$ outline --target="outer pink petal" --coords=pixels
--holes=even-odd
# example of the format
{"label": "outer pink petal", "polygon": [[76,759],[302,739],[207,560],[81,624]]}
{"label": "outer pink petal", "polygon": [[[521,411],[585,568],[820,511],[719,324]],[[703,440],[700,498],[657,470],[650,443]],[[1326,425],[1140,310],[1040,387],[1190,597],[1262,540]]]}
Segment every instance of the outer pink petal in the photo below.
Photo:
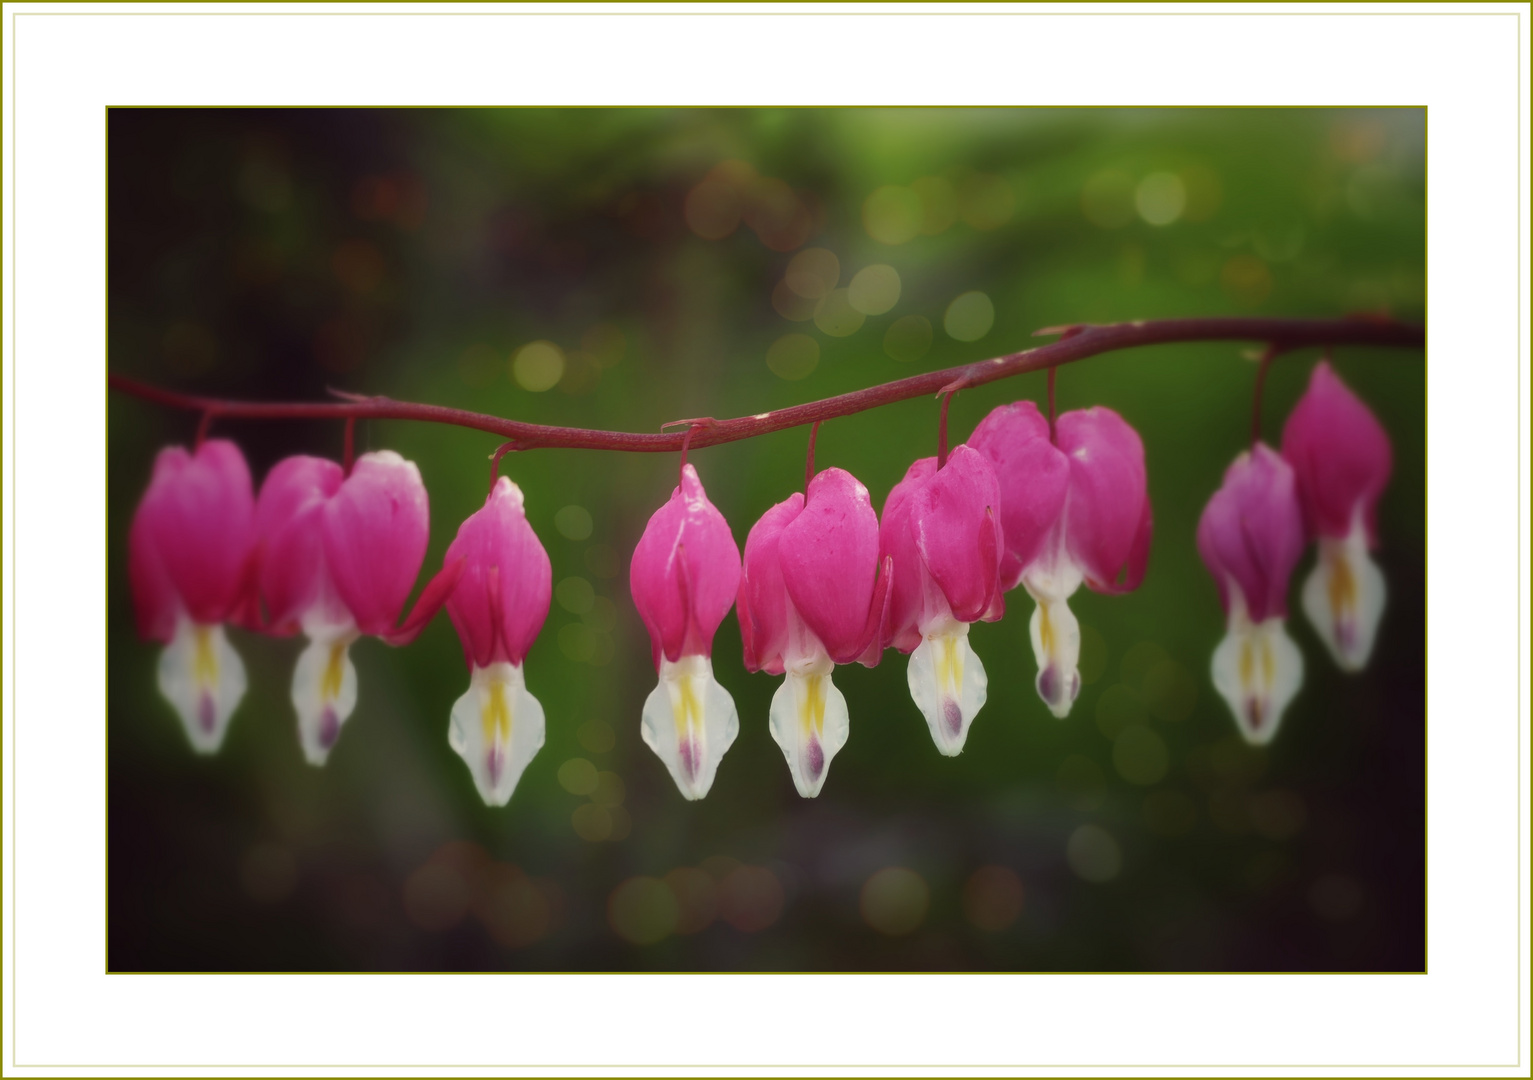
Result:
{"label": "outer pink petal", "polygon": [[192,456],[180,447],[162,449],[156,461],[154,477],[139,511],[144,520],[142,539],[154,547],[164,571],[191,618],[200,623],[223,623],[240,601],[247,559],[254,545],[254,500],[248,468],[241,452],[231,441],[209,439]]}
{"label": "outer pink petal", "polygon": [[998,575],[1000,554],[1003,546],[999,516],[1000,494],[994,471],[987,457],[962,444],[950,453],[946,464],[912,495],[911,528],[924,563],[944,594],[955,618],[964,622],[1000,618],[996,605],[1001,592]]}
{"label": "outer pink petal", "polygon": [[324,597],[332,608],[325,616],[336,622],[344,617],[326,569],[323,544],[323,514],[326,503],[340,488],[344,475],[338,462],[302,455],[286,458],[273,467],[263,483],[256,508],[256,522],[260,545],[260,586],[271,628],[277,632],[291,631],[305,612]]}
{"label": "outer pink petal", "polygon": [[1336,538],[1348,535],[1355,512],[1361,508],[1371,546],[1377,546],[1376,505],[1392,471],[1392,448],[1387,434],[1370,409],[1340,379],[1324,360],[1315,367],[1308,388],[1285,423],[1281,451],[1296,472],[1299,495],[1310,533]]}
{"label": "outer pink petal", "polygon": [[745,667],[749,672],[765,671],[771,674],[782,674],[785,666],[783,654],[788,642],[787,592],[780,557],[780,540],[787,525],[801,514],[805,496],[796,492],[786,500],[771,507],[751,529],[747,538],[736,606],[741,632]]}
{"label": "outer pink petal", "polygon": [[868,643],[867,626],[879,561],[879,525],[866,488],[844,469],[830,468],[816,474],[809,485],[804,510],[783,529],[780,550],[782,572],[790,599],[808,627],[819,639],[836,663],[850,663],[865,652]]}
{"label": "outer pink petal", "polygon": [[888,615],[883,632],[884,644],[907,654],[919,645],[921,638],[919,627],[927,572],[918,548],[911,522],[912,502],[915,492],[937,471],[935,456],[913,462],[905,476],[890,492],[886,500],[880,524],[880,560],[892,559],[893,572],[887,595]]}
{"label": "outer pink petal", "polygon": [[1125,592],[1136,588],[1142,579],[1148,555],[1152,523],[1148,500],[1143,443],[1135,430],[1115,411],[1101,406],[1062,414],[1057,421],[1057,444],[1069,459],[1071,474],[1066,537],[1071,556],[1082,567],[1087,585],[1100,592]]}
{"label": "outer pink petal", "polygon": [[1197,529],[1197,546],[1220,591],[1221,602],[1227,611],[1232,603],[1227,591],[1231,580],[1241,593],[1253,621],[1286,615],[1286,599],[1290,575],[1303,551],[1305,540],[1293,471],[1277,453],[1262,443],[1251,453],[1241,453],[1226,471],[1223,484],[1206,505]]}
{"label": "outer pink petal", "polygon": [[445,606],[464,646],[465,657],[470,666],[485,667],[494,662],[522,663],[546,620],[551,598],[551,565],[547,554],[525,517],[522,501],[508,478],[500,477],[483,507],[464,521],[444,558],[444,568],[462,559],[462,573]]}
{"label": "outer pink petal", "polygon": [[670,500],[652,516],[634,553],[630,571],[630,586],[635,603],[651,635],[653,656],[658,669],[661,656],[674,661],[683,655],[711,655],[712,638],[734,602],[740,578],[741,557],[726,520],[707,498],[694,467],[689,464],[683,470],[681,486],[674,490]]}
{"label": "outer pink petal", "polygon": [[1001,494],[1000,517],[1005,544],[1000,573],[1003,589],[1016,587],[1026,567],[1038,557],[1059,521],[1070,485],[1070,464],[1065,454],[1051,443],[1047,420],[1032,401],[1020,401],[997,407],[978,425],[966,444],[986,456],[994,467]]}
{"label": "outer pink petal", "polygon": [[129,535],[129,577],[134,600],[138,633],[145,639],[167,642],[173,637],[177,615],[181,607],[179,598],[169,576],[166,572],[155,544],[141,502],[133,521]]}
{"label": "outer pink petal", "polygon": [[416,466],[391,451],[368,453],[358,459],[351,473],[325,507],[323,523],[324,551],[329,572],[342,602],[347,606],[363,634],[384,634],[392,628],[417,578],[429,537],[428,497]]}

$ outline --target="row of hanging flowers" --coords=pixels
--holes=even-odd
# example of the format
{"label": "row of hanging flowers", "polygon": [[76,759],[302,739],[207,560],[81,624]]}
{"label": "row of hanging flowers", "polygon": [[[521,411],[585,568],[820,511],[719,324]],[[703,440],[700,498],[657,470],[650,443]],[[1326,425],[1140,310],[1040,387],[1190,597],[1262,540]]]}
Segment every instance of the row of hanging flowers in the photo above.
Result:
{"label": "row of hanging flowers", "polygon": [[[849,733],[850,709],[832,679],[836,664],[877,665],[888,647],[906,654],[909,691],[942,755],[958,755],[986,699],[987,673],[968,641],[970,624],[1002,618],[1006,593],[1021,586],[1034,602],[1029,625],[1039,697],[1056,717],[1066,718],[1079,691],[1080,631],[1067,601],[1082,584],[1100,593],[1131,593],[1145,574],[1153,528],[1142,439],[1122,415],[1100,406],[1047,418],[1031,400],[996,407],[953,452],[915,461],[876,514],[867,489],[845,469],[826,468],[764,514],[748,532],[743,552],[684,453],[679,485],[652,517],[631,556],[632,598],[650,636],[658,682],[640,710],[641,733],[687,799],[704,798],[740,726],[734,701],[713,675],[711,642],[731,606],[738,612],[746,670],[784,676],[767,718],[800,796],[816,797]],[[522,491],[508,478],[497,478],[483,507],[465,521],[408,617],[399,621],[429,543],[428,497],[416,466],[390,450],[363,454],[350,469],[318,457],[291,456],[272,468],[256,496],[243,453],[228,440],[208,439],[194,449],[163,448],[129,533],[130,573],[140,635],[163,643],[157,681],[197,752],[216,753],[247,686],[244,667],[223,629],[230,623],[269,635],[305,635],[290,688],[304,755],[322,766],[358,701],[357,679],[348,648],[363,635],[407,645],[444,605],[464,648],[470,687],[451,707],[448,736],[487,805],[504,805],[545,738],[544,710],[527,687],[523,664],[551,606],[551,561],[524,514]],[[1280,451],[1258,441],[1234,460],[1202,514],[1196,540],[1227,615],[1227,632],[1212,656],[1212,679],[1248,742],[1269,742],[1303,679],[1302,656],[1284,629],[1289,579],[1308,542],[1318,543],[1317,564],[1301,590],[1301,606],[1338,665],[1351,672],[1366,665],[1384,605],[1385,580],[1368,555],[1378,542],[1374,511],[1392,467],[1389,438],[1370,411],[1322,361],[1284,428]]]}

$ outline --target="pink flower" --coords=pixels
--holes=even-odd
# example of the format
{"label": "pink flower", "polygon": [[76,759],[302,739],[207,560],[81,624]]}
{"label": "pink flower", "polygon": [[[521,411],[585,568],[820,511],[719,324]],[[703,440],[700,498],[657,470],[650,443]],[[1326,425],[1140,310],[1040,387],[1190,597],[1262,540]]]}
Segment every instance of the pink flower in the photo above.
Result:
{"label": "pink flower", "polygon": [[1022,584],[1037,603],[1029,627],[1038,670],[1037,692],[1057,718],[1067,716],[1079,691],[1080,627],[1067,602],[1083,581],[1096,592],[1119,593],[1137,589],[1146,568],[1152,530],[1143,446],[1137,432],[1113,410],[1101,407],[1064,413],[1056,420],[1057,443],[1050,441],[1048,421],[1029,400],[995,408],[975,430],[968,443],[994,463],[1002,494],[1000,508],[1005,544],[1000,576],[1006,590]]}
{"label": "pink flower", "polygon": [[302,456],[289,457],[272,469],[262,486],[255,511],[261,546],[260,586],[272,632],[289,633],[301,628],[310,641],[295,667],[292,690],[304,752],[311,764],[323,764],[357,701],[357,679],[347,650],[360,635],[378,635],[392,644],[404,644],[415,637],[441,605],[462,567],[446,569],[425,588],[410,619],[397,630],[393,627],[416,580],[428,541],[428,498],[415,465],[389,450],[360,456],[348,477],[334,461]]}
{"label": "pink flower", "polygon": [[1362,669],[1370,655],[1387,596],[1383,575],[1367,554],[1377,546],[1376,506],[1393,468],[1390,439],[1374,415],[1322,360],[1314,369],[1308,389],[1286,421],[1282,442],[1282,455],[1293,468],[1309,535],[1318,538],[1319,558],[1300,593],[1303,609],[1340,667],[1351,672]]}
{"label": "pink flower", "polygon": [[469,766],[479,792],[487,805],[506,805],[527,765],[545,742],[545,717],[540,703],[526,689],[522,665],[548,614],[551,594],[551,565],[547,554],[525,517],[522,491],[509,479],[501,476],[481,509],[464,521],[444,557],[444,566],[462,563],[461,575],[445,606],[461,641],[471,674],[471,688],[453,705],[448,742]]}
{"label": "pink flower", "polygon": [[1275,451],[1261,443],[1251,452],[1242,452],[1226,471],[1223,484],[1206,505],[1197,528],[1197,548],[1216,582],[1227,617],[1227,633],[1213,654],[1212,675],[1214,685],[1229,704],[1247,741],[1257,744],[1266,743],[1274,736],[1284,711],[1304,680],[1302,656],[1284,629],[1288,580],[1304,548],[1304,535],[1293,470]]}
{"label": "pink flower", "polygon": [[939,471],[935,457],[916,461],[886,499],[880,530],[880,558],[892,558],[893,570],[884,643],[911,655],[907,675],[912,697],[925,717],[938,750],[949,757],[961,753],[971,722],[986,700],[987,675],[967,639],[971,622],[999,620],[1005,608],[998,571],[1003,544],[999,515],[1000,494],[990,461],[971,447],[959,445]]}
{"label": "pink flower", "polygon": [[707,498],[692,464],[682,468],[681,485],[651,518],[633,554],[629,582],[635,604],[649,632],[660,682],[645,702],[641,732],[646,743],[665,762],[684,797],[700,800],[711,787],[720,760],[738,734],[738,718],[733,700],[713,676],[711,660],[712,638],[734,601],[740,578],[740,554],[726,520]]}
{"label": "pink flower", "polygon": [[786,757],[798,794],[809,799],[819,795],[831,760],[848,739],[850,721],[845,699],[831,679],[834,664],[856,661],[875,667],[881,654],[880,625],[887,603],[890,563],[885,559],[884,575],[875,586],[879,562],[879,524],[866,488],[846,471],[834,467],[815,474],[806,497],[798,492],[768,510],[748,534],[737,604],[747,670],[787,675],[770,706],[770,731]]}
{"label": "pink flower", "polygon": [[175,709],[196,752],[216,753],[247,685],[243,664],[225,637],[222,623],[236,620],[249,600],[254,503],[249,470],[240,450],[231,442],[216,439],[206,441],[191,455],[182,447],[167,447],[158,453],[149,487],[137,508],[129,536],[129,572],[140,635],[166,644],[158,664],[158,688]]}

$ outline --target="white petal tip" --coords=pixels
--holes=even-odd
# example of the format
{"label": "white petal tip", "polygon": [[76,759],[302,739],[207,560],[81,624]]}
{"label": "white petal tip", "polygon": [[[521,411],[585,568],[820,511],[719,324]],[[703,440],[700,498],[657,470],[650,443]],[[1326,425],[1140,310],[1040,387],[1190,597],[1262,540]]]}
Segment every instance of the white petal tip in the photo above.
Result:
{"label": "white petal tip", "polygon": [[1078,621],[1069,607],[1066,599],[1040,593],[1033,593],[1038,602],[1030,618],[1029,631],[1038,673],[1035,679],[1035,687],[1040,698],[1055,717],[1061,719],[1067,718],[1080,691],[1081,683],[1078,668],[1080,649],[1080,634]]}
{"label": "white petal tip", "polygon": [[683,798],[694,801],[704,798],[711,788],[721,759],[738,734],[738,715],[732,698],[713,676],[711,661],[707,656],[684,656],[675,662],[662,659],[659,683],[646,699],[642,716],[641,737],[665,764]]}
{"label": "white petal tip", "polygon": [[498,807],[507,805],[528,765],[545,743],[546,721],[541,704],[526,690],[522,667],[504,662],[473,670],[470,689],[454,703],[449,724],[449,744],[468,766],[478,794],[487,806]]}
{"label": "white petal tip", "polygon": [[1287,707],[1299,691],[1303,680],[1303,659],[1296,646],[1286,633],[1281,617],[1270,618],[1258,624],[1250,622],[1239,607],[1232,610],[1228,632],[1215,651],[1212,662],[1212,677],[1215,687],[1230,707],[1242,736],[1252,745],[1267,745],[1275,736]]}
{"label": "white petal tip", "polygon": [[791,669],[774,695],[769,716],[769,729],[774,740],[782,750],[797,792],[802,798],[816,798],[824,788],[831,760],[845,745],[849,736],[849,715],[844,697],[832,682],[830,663],[826,656],[823,671],[796,675]]}
{"label": "white petal tip", "polygon": [[349,657],[350,634],[337,637],[321,637],[311,640],[302,653],[295,667],[291,693],[298,720],[299,741],[306,761],[314,767],[323,767],[338,741],[342,727],[354,710],[357,700],[357,681],[355,669]]}
{"label": "white petal tip", "polygon": [[222,625],[200,626],[183,619],[159,659],[157,677],[159,689],[175,710],[193,751],[202,756],[215,755],[221,747],[231,719],[247,688],[246,675],[242,661],[227,640]]}
{"label": "white petal tip", "polygon": [[957,624],[957,628],[925,637],[911,654],[907,672],[907,679],[912,698],[924,716],[936,747],[944,756],[955,757],[963,751],[972,721],[987,700],[987,681],[984,667],[968,642],[969,624]]}
{"label": "white petal tip", "polygon": [[1320,538],[1317,563],[1305,581],[1301,594],[1301,607],[1339,668],[1347,673],[1357,673],[1365,668],[1371,655],[1386,601],[1387,589],[1383,574],[1368,556],[1365,533],[1360,522],[1345,539]]}

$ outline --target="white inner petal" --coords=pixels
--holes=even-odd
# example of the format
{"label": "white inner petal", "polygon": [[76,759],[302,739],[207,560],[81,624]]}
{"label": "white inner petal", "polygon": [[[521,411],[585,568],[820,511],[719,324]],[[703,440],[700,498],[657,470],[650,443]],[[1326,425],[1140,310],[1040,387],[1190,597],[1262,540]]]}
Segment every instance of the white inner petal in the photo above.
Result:
{"label": "white inner petal", "polygon": [[692,800],[703,798],[711,787],[720,761],[738,734],[738,715],[732,698],[714,677],[710,658],[700,655],[684,656],[674,663],[662,658],[659,682],[646,700],[642,715],[641,734],[646,744],[663,760],[684,797]]}
{"label": "white inner petal", "polygon": [[926,719],[935,744],[943,755],[955,756],[963,750],[970,724],[986,701],[987,680],[983,665],[968,643],[969,624],[948,620],[926,629],[921,642],[911,654],[907,670],[907,678],[912,697]]}
{"label": "white inner petal", "polygon": [[1382,573],[1368,555],[1365,529],[1358,519],[1345,539],[1319,538],[1317,563],[1304,583],[1300,605],[1340,668],[1349,672],[1360,671],[1369,660],[1386,600],[1386,585]]}
{"label": "white inner petal", "polygon": [[798,793],[805,798],[815,798],[822,789],[832,759],[849,738],[849,714],[844,697],[832,682],[833,664],[822,648],[817,655],[788,665],[783,683],[774,695],[770,711],[769,725],[772,736],[783,751]]}
{"label": "white inner petal", "polygon": [[247,689],[246,673],[241,659],[228,642],[222,624],[201,625],[183,617],[179,619],[172,639],[162,652],[158,664],[158,685],[163,696],[172,704],[195,751],[202,754],[214,754],[221,745],[231,717]]}
{"label": "white inner petal", "polygon": [[1282,617],[1273,617],[1256,624],[1249,619],[1240,592],[1230,583],[1231,606],[1227,633],[1215,651],[1212,663],[1212,679],[1216,688],[1229,705],[1245,738],[1254,745],[1266,744],[1274,737],[1286,708],[1298,691],[1303,682],[1303,659],[1297,647],[1286,632]]}
{"label": "white inner petal", "polygon": [[544,744],[546,727],[543,707],[526,689],[522,666],[499,661],[485,668],[474,667],[469,690],[456,701],[452,709],[449,728],[449,745],[468,764],[477,790],[487,805],[504,806],[509,800],[524,770]]}
{"label": "white inner petal", "polygon": [[1081,681],[1078,670],[1080,650],[1080,626],[1065,598],[1035,593],[1029,585],[1029,591],[1037,602],[1029,623],[1032,647],[1038,668],[1035,684],[1039,696],[1057,718],[1066,718],[1080,690]]}
{"label": "white inner petal", "polygon": [[355,630],[349,629],[341,633],[313,638],[300,655],[294,673],[291,693],[297,715],[300,741],[307,761],[316,766],[323,765],[338,739],[341,727],[354,710],[358,693],[355,669],[349,657],[349,646],[356,638]]}

